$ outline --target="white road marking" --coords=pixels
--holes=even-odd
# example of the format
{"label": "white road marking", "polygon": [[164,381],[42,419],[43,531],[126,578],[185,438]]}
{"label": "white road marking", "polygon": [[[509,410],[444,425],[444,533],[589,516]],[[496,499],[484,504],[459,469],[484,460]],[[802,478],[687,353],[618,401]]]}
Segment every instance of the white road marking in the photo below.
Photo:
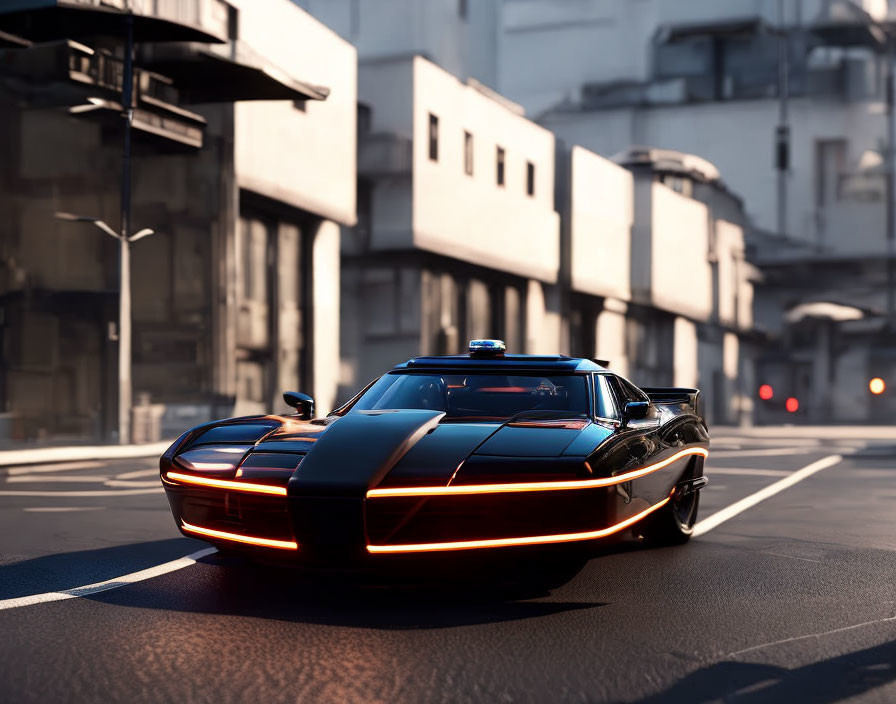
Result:
{"label": "white road marking", "polygon": [[139,571],[127,574],[105,581],[61,591],[50,592],[3,600],[0,600],[0,610],[4,610],[37,604],[93,595],[100,592],[139,582],[156,577],[191,566],[200,559],[218,551],[213,547],[209,547],[181,558]]}
{"label": "white road marking", "polygon": [[95,506],[93,507],[27,507],[22,510],[26,512],[71,512],[84,511],[103,510],[106,508],[102,506]]}
{"label": "white road marking", "polygon": [[735,468],[727,467],[723,468],[709,467],[704,471],[707,476],[719,474],[736,475],[774,476],[787,476],[792,473],[785,470],[765,469],[743,468]]}
{"label": "white road marking", "polygon": [[765,643],[730,653],[725,657],[733,657],[754,651],[774,646],[811,638],[820,638],[826,636],[840,633],[864,627],[896,621],[896,615],[880,619],[861,623],[822,632],[792,637],[776,641]]}
{"label": "white road marking", "polygon": [[155,468],[133,471],[116,475],[115,478],[119,480],[134,479],[150,476],[158,476],[160,473],[158,466],[154,467]]}
{"label": "white road marking", "polygon": [[46,473],[84,469],[91,469],[103,466],[103,463],[94,461],[81,461],[77,462],[58,463],[44,466],[32,466],[10,467],[4,472],[9,475],[15,475],[48,472]]}
{"label": "white road marking", "polygon": [[746,497],[698,522],[694,528],[693,536],[698,536],[704,534],[759,503],[775,495],[820,471],[839,463],[842,459],[842,455],[831,455],[810,464],[790,474],[786,477]]}
{"label": "white road marking", "polygon": [[0,466],[22,466],[30,464],[43,465],[52,462],[62,462],[76,460],[124,460],[128,459],[156,457],[164,453],[174,439],[156,443],[124,446],[118,445],[35,448],[23,450],[0,451]]}
{"label": "white road marking", "polygon": [[53,475],[36,475],[28,474],[8,477],[5,483],[101,483],[108,480],[109,476],[93,475],[78,475],[74,476],[64,475],[57,476]]}
{"label": "white road marking", "polygon": [[711,445],[728,444],[736,444],[742,446],[746,443],[753,446],[764,444],[767,445],[776,445],[793,447],[802,446],[819,446],[822,440],[811,438],[779,437],[752,437],[748,438],[742,437],[719,437],[711,436]]}
{"label": "white road marking", "polygon": [[[133,488],[144,487],[156,487],[160,486],[160,480],[158,477],[153,480],[141,481],[111,479],[104,482],[104,486],[115,487],[129,487]],[[154,470],[154,474],[158,474],[158,472]]]}
{"label": "white road marking", "polygon": [[68,491],[54,491],[0,490],[0,496],[30,496],[53,497],[102,497],[161,493],[165,490],[160,486],[155,488],[123,489]]}
{"label": "white road marking", "polygon": [[782,448],[728,451],[724,450],[711,452],[711,456],[715,458],[728,457],[767,456],[776,456],[806,454],[820,451],[819,447],[782,447]]}

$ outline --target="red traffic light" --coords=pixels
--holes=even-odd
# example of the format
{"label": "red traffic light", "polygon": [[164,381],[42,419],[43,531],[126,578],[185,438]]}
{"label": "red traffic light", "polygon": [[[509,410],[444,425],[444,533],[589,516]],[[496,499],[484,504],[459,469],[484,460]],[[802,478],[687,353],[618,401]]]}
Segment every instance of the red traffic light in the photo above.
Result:
{"label": "red traffic light", "polygon": [[771,400],[774,396],[774,391],[772,386],[768,384],[764,384],[759,387],[758,394],[761,400]]}
{"label": "red traffic light", "polygon": [[799,407],[799,401],[794,397],[790,397],[786,399],[785,406],[786,411],[790,413],[794,413],[798,411]]}

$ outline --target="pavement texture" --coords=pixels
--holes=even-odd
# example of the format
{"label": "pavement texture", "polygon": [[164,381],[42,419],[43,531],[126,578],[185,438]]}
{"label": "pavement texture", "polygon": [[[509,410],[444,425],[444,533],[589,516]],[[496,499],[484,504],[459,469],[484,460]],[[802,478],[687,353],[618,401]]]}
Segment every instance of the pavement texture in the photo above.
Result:
{"label": "pavement texture", "polygon": [[726,428],[715,432],[700,509],[702,520],[826,457],[839,454],[843,459],[753,506],[680,547],[647,550],[632,540],[605,551],[567,585],[537,598],[519,598],[469,585],[400,587],[313,578],[287,570],[254,567],[213,555],[161,576],[61,601],[3,608],[7,600],[73,589],[146,569],[201,550],[205,544],[179,536],[151,459],[82,460],[50,465],[10,467],[0,483],[0,702],[192,701],[451,702],[778,702],[896,702],[896,439],[851,429],[813,434],[778,428],[762,433]]}

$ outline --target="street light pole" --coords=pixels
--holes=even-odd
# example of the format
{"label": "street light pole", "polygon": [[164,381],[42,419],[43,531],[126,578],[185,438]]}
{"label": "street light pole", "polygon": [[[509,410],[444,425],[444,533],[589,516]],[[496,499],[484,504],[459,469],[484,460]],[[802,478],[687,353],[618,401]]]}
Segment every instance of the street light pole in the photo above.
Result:
{"label": "street light pole", "polygon": [[74,222],[87,222],[93,224],[106,234],[119,241],[120,263],[119,315],[118,332],[119,354],[118,425],[119,444],[126,444],[130,443],[130,419],[132,390],[131,369],[131,296],[130,273],[130,244],[154,233],[153,229],[145,228],[129,237],[124,232],[118,233],[105,222],[97,218],[82,216],[57,211],[55,217],[60,220]]}
{"label": "street light pole", "polygon": [[131,132],[133,116],[133,88],[134,20],[132,10],[128,7],[126,21],[126,36],[122,80],[123,155],[122,155],[120,248],[119,327],[118,398],[118,415],[119,443],[126,444],[130,443],[131,435],[132,380],[131,373],[131,303],[129,249],[128,234],[130,230],[131,188]]}
{"label": "street light pole", "polygon": [[790,133],[788,107],[789,89],[789,37],[785,25],[784,0],[778,0],[778,82],[779,116],[778,125],[776,129],[776,145],[775,164],[777,171],[777,233],[782,236],[788,233],[788,212],[787,199],[790,141]]}
{"label": "street light pole", "polygon": [[894,194],[894,159],[896,159],[896,126],[894,126],[894,38],[887,33],[886,38],[885,71],[886,137],[886,162],[884,170],[886,191],[885,195],[886,275],[886,325],[888,332],[896,329],[894,318],[896,314],[896,274],[894,268],[896,253],[896,194]]}

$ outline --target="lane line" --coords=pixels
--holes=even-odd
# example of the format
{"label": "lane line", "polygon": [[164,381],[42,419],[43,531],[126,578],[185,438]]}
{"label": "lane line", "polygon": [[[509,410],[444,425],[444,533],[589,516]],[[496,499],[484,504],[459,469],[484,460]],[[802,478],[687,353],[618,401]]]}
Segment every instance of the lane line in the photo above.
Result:
{"label": "lane line", "polygon": [[79,461],[77,462],[59,463],[43,466],[25,466],[5,468],[2,472],[3,474],[14,475],[48,472],[70,471],[81,469],[91,469],[103,466],[103,463],[94,461]]}
{"label": "lane line", "polygon": [[783,447],[781,448],[745,450],[714,450],[712,453],[713,458],[728,457],[767,456],[776,456],[806,454],[818,452],[823,448],[815,447]]}
{"label": "lane line", "polygon": [[712,436],[711,441],[712,445],[723,444],[734,444],[741,445],[748,444],[752,446],[759,444],[783,446],[793,447],[800,446],[820,446],[822,441],[818,439],[806,438],[797,438],[776,436],[766,437],[752,437],[748,438],[744,437],[726,436],[718,437]]}
{"label": "lane line", "polygon": [[155,476],[159,475],[159,471],[158,466],[148,469],[133,471],[115,475],[115,479],[119,480],[134,479],[150,476]]}
{"label": "lane line", "polygon": [[107,490],[61,491],[36,491],[0,490],[0,496],[30,496],[53,497],[101,497],[161,493],[165,490],[160,486],[153,488],[117,490],[113,489]]}
{"label": "lane line", "polygon": [[84,511],[105,510],[105,506],[96,506],[92,507],[27,507],[22,510],[26,512],[73,512]]}
{"label": "lane line", "polygon": [[58,475],[36,475],[28,474],[26,475],[11,476],[6,479],[6,483],[50,483],[54,482],[65,483],[101,483],[109,480],[109,476],[97,475]]}
{"label": "lane line", "polygon": [[861,628],[868,626],[881,624],[896,621],[896,615],[884,618],[843,627],[827,631],[792,637],[776,641],[761,644],[737,651],[732,652],[725,656],[727,658],[733,657],[765,648],[811,638],[821,638],[827,636]]}
{"label": "lane line", "polygon": [[[156,477],[155,479],[142,481],[110,479],[104,482],[104,486],[113,487],[135,488],[150,487],[156,487],[160,486],[160,480]],[[152,472],[157,475],[157,471]]]}
{"label": "lane line", "polygon": [[209,547],[169,562],[100,582],[71,589],[0,600],[0,610],[10,609],[86,596],[147,580],[188,567],[196,563],[199,559],[217,552],[217,548]]}
{"label": "lane line", "polygon": [[693,533],[694,537],[704,534],[752,507],[811,476],[842,461],[842,455],[831,455],[814,462],[794,472],[788,476],[738,501],[700,521],[695,525]]}
{"label": "lane line", "polygon": [[784,470],[744,468],[736,468],[726,467],[722,468],[714,467],[708,467],[705,471],[706,476],[719,474],[728,475],[744,475],[767,476],[776,476],[780,477],[789,476],[792,472]]}

